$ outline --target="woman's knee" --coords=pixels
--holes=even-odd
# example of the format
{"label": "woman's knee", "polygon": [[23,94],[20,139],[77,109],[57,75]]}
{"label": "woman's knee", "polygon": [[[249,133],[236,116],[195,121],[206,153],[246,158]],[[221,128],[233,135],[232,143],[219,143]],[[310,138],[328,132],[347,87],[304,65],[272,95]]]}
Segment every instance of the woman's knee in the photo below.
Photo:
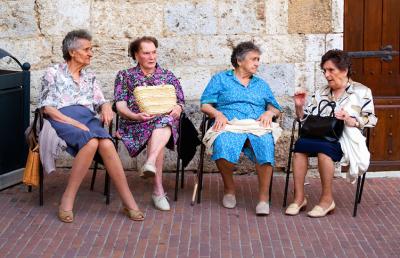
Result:
{"label": "woman's knee", "polygon": [[115,149],[114,143],[109,139],[99,139],[99,150],[105,149],[108,150],[114,151]]}
{"label": "woman's knee", "polygon": [[91,149],[97,149],[99,145],[99,143],[98,139],[94,138],[91,139],[87,142],[85,146]]}

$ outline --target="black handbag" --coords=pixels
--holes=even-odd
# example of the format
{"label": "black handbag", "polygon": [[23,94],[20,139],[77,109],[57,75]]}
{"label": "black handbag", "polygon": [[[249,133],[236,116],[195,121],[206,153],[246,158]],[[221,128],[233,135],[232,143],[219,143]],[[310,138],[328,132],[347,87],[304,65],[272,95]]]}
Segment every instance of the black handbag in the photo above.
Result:
{"label": "black handbag", "polygon": [[[333,101],[321,100],[318,106],[318,115],[308,115],[305,120],[300,129],[300,137],[318,139],[324,139],[330,142],[334,142],[338,141],[341,136],[343,132],[344,126],[344,121],[338,119],[334,117],[334,110],[337,104]],[[321,116],[322,111],[327,107],[331,107],[331,112],[329,116]],[[321,107],[322,103],[327,103]]]}

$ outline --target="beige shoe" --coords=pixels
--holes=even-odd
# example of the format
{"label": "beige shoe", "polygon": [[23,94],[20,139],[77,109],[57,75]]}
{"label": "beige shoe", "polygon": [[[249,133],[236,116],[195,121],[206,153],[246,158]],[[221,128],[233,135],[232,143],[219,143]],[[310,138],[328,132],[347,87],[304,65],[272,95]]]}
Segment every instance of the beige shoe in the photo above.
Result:
{"label": "beige shoe", "polygon": [[335,208],[335,204],[333,200],[331,204],[327,209],[324,210],[321,206],[317,205],[309,212],[306,214],[310,217],[317,218],[326,216],[328,214],[333,213]]}
{"label": "beige shoe", "polygon": [[170,206],[166,196],[166,194],[160,195],[159,196],[154,194],[152,194],[152,199],[155,206],[158,210],[164,211],[168,211],[170,210]]}
{"label": "beige shoe", "polygon": [[236,204],[236,200],[235,195],[231,194],[225,194],[223,198],[222,203],[225,208],[231,209],[235,208]]}
{"label": "beige shoe", "polygon": [[269,215],[269,203],[268,203],[264,201],[260,201],[256,207],[256,215]]}
{"label": "beige shoe", "polygon": [[305,197],[301,205],[300,206],[296,203],[293,203],[289,205],[285,212],[286,215],[292,215],[290,216],[298,215],[300,211],[302,211],[306,209],[307,204],[307,200]]}
{"label": "beige shoe", "polygon": [[156,173],[156,168],[153,164],[147,163],[146,163],[142,166],[141,170],[141,174],[140,177],[145,179],[147,178],[154,177]]}

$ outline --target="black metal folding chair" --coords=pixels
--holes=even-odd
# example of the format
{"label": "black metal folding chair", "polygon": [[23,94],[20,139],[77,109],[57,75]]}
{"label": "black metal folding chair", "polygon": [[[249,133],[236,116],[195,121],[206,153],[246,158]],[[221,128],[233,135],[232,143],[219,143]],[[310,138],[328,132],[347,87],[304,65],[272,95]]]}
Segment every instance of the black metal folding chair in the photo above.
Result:
{"label": "black metal folding chair", "polygon": [[[283,207],[286,207],[287,203],[287,199],[289,180],[290,173],[292,173],[291,169],[292,161],[292,157],[296,140],[299,138],[299,132],[301,127],[301,123],[298,119],[294,119],[293,123],[290,141],[288,161],[285,173],[286,173],[286,177],[284,194],[283,203]],[[361,201],[365,179],[367,171],[361,175],[358,176],[357,181],[357,185],[355,195],[355,199],[353,211],[353,217],[357,216],[357,211],[358,205]],[[365,127],[362,134],[366,137],[366,143],[369,148],[369,144],[370,128]],[[295,129],[297,124],[297,130]]]}
{"label": "black metal folding chair", "polygon": [[[32,125],[32,129],[36,138],[37,142],[38,140],[39,133],[43,126],[43,121],[44,117],[43,112],[41,109],[36,109],[34,112],[34,120]],[[39,205],[43,207],[44,200],[43,202],[44,188],[44,176],[42,164],[40,162],[39,175]],[[106,197],[106,204],[109,204],[110,200],[110,182],[108,174],[106,170],[105,177],[104,194]],[[102,161],[103,160],[96,158],[101,156],[97,155],[96,156],[93,171],[90,190],[93,191],[95,180],[99,162],[102,163]],[[32,191],[32,187],[30,186],[29,185],[28,190],[30,192]],[[39,132],[35,129],[39,128]],[[111,129],[112,125],[110,125]]]}
{"label": "black metal folding chair", "polygon": [[[197,173],[197,182],[195,183],[193,192],[192,197],[191,205],[194,205],[197,195],[197,203],[201,203],[201,194],[203,186],[203,180],[204,164],[205,146],[202,142],[201,146],[200,153],[199,167]],[[200,126],[201,134],[201,140],[203,140],[203,138],[206,132],[211,126],[213,119],[209,118],[206,114],[203,114],[203,116],[202,121]],[[271,174],[271,180],[269,188],[269,202],[271,205],[272,201],[272,196],[271,198],[272,191],[273,175],[273,171]]]}

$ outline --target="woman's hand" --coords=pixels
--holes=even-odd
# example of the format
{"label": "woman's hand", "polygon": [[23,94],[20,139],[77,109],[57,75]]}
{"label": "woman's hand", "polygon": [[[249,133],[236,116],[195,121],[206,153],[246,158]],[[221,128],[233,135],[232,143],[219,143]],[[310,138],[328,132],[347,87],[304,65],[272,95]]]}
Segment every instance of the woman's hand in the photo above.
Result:
{"label": "woman's hand", "polygon": [[150,120],[154,118],[156,116],[154,115],[150,115],[146,113],[142,112],[141,113],[137,113],[135,114],[135,118],[134,120],[142,122],[145,122]]}
{"label": "woman's hand", "polygon": [[224,129],[228,121],[227,119],[222,112],[217,111],[216,115],[214,116],[215,120],[215,122],[213,126],[213,130],[218,132],[219,131]]}
{"label": "woman's hand", "polygon": [[90,131],[88,127],[84,124],[83,124],[79,122],[77,120],[75,124],[75,122],[71,124],[73,125],[73,126],[78,128],[84,131]]}
{"label": "woman's hand", "polygon": [[101,107],[101,111],[100,118],[103,123],[104,123],[107,127],[113,119],[113,113],[112,108],[110,103],[104,103]]}
{"label": "woman's hand", "polygon": [[270,127],[271,125],[272,120],[275,114],[272,111],[268,110],[262,114],[257,120],[258,121],[260,121],[261,126],[265,127],[266,128]]}
{"label": "woman's hand", "polygon": [[306,90],[300,87],[295,87],[298,89],[295,91],[294,98],[293,96],[294,102],[296,107],[300,107],[303,108],[306,102],[306,97],[307,95]]}
{"label": "woman's hand", "polygon": [[180,105],[175,105],[172,110],[169,114],[171,116],[175,119],[179,119],[180,116],[183,110],[182,106]]}
{"label": "woman's hand", "polygon": [[340,120],[343,120],[347,126],[354,127],[356,127],[358,123],[358,122],[355,118],[350,116],[342,107],[339,111],[335,112],[335,117]]}

